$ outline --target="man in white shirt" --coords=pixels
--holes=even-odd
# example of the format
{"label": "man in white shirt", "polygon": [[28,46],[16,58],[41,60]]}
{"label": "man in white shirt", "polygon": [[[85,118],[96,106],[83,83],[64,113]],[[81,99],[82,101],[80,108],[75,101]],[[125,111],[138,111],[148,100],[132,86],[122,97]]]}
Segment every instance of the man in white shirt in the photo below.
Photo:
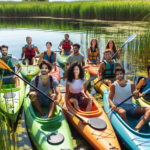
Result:
{"label": "man in white shirt", "polygon": [[[20,72],[22,67],[21,66],[18,62],[17,58],[13,56],[9,55],[8,54],[8,46],[6,45],[2,45],[1,48],[2,57],[0,57],[0,59],[1,59],[15,72],[15,67],[19,68],[17,69],[19,70],[15,73],[20,74],[18,73]],[[12,74],[13,73],[9,71],[4,69],[0,69],[0,81],[3,75],[3,84],[10,84],[15,83],[15,88],[19,86],[19,81],[18,77]]]}

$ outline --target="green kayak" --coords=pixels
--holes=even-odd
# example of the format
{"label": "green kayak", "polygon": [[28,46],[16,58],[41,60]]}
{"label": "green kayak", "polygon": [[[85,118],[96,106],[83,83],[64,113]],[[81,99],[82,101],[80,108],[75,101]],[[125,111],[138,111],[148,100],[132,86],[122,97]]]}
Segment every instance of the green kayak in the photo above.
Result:
{"label": "green kayak", "polygon": [[[26,122],[27,128],[31,138],[34,144],[38,150],[73,150],[73,146],[72,141],[70,130],[66,119],[63,112],[59,106],[56,106],[56,108],[54,112],[53,118],[49,119],[40,119],[40,114],[33,108],[31,103],[29,97],[25,97],[24,102],[24,107]],[[64,138],[62,142],[58,144],[50,144],[47,140],[48,136],[54,133],[54,134],[58,133],[62,135],[63,135]],[[30,87],[31,86],[27,85],[25,95],[26,95],[29,93]],[[42,107],[43,111],[47,113],[49,108],[47,107]]]}
{"label": "green kayak", "polygon": [[40,70],[38,66],[36,65],[31,65],[27,66],[22,63],[22,65],[21,63],[22,68],[20,72],[23,78],[29,81],[30,82],[34,76],[37,76],[35,75],[39,74]]}
{"label": "green kayak", "polygon": [[[86,68],[85,71],[84,76],[87,81],[90,77],[90,74]],[[89,82],[85,84],[87,85],[85,86],[88,86]]]}
{"label": "green kayak", "polygon": [[[20,81],[20,86],[16,88],[14,84],[7,84],[5,85],[3,84],[0,91],[0,108],[4,113],[7,116],[14,122],[12,123],[15,123],[17,119],[18,114],[23,102],[25,90],[24,82],[22,80],[18,80]],[[20,73],[19,75],[21,76]]]}
{"label": "green kayak", "polygon": [[58,54],[57,52],[57,60],[62,66],[66,66],[65,65],[67,61],[67,59],[69,55],[68,56],[62,55],[61,55],[60,51]]}

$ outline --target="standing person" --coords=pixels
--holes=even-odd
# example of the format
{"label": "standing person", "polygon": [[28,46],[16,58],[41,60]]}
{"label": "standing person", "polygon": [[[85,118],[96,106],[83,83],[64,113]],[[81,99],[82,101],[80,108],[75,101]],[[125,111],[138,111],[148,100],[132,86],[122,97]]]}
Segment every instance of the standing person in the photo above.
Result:
{"label": "standing person", "polygon": [[116,75],[117,81],[115,81],[112,85],[111,83],[110,90],[109,99],[109,103],[113,111],[114,110],[115,110],[125,122],[129,125],[129,123],[127,119],[126,114],[134,117],[143,115],[134,130],[138,132],[139,132],[144,125],[149,121],[150,117],[150,108],[138,107],[133,105],[132,101],[132,97],[117,108],[116,105],[120,104],[124,99],[126,99],[134,93],[135,99],[139,97],[139,91],[135,90],[135,86],[134,82],[130,81],[131,80],[124,79],[125,73],[125,72],[124,68],[120,67],[116,67],[115,71]]}
{"label": "standing person", "polygon": [[[0,57],[1,61],[2,60],[15,72],[15,67],[19,68],[17,69],[19,70],[15,73],[17,74],[19,74],[19,71],[20,73],[22,67],[21,66],[18,62],[17,58],[13,56],[9,55],[8,54],[8,46],[6,45],[2,45],[1,48],[2,57]],[[4,76],[3,79],[3,84],[10,84],[15,83],[15,87],[16,89],[19,85],[19,80],[17,76],[12,74],[13,73],[8,70],[2,69],[0,69],[0,78],[1,80],[2,76]]]}
{"label": "standing person", "polygon": [[[63,107],[67,108],[66,107],[66,103],[68,99],[74,106],[76,108],[80,110],[80,106],[83,105],[87,105],[86,110],[86,111],[90,111],[92,106],[92,98],[87,98],[85,95],[85,94],[89,97],[91,97],[88,95],[90,95],[87,89],[86,88],[86,79],[84,77],[84,71],[80,64],[77,62],[73,62],[75,63],[72,63],[69,67],[67,71],[66,88],[65,101]],[[81,91],[84,90],[84,93]]]}
{"label": "standing person", "polygon": [[[71,53],[71,46],[73,46],[73,44],[69,39],[69,34],[65,34],[65,40],[61,41],[58,47],[62,52],[61,51],[61,55],[70,55]],[[62,49],[61,47],[62,45]]]}
{"label": "standing person", "polygon": [[[118,53],[117,50],[116,46],[113,40],[109,40],[105,47],[105,51],[107,49],[111,49],[112,55],[113,56],[117,51],[117,53],[112,59],[118,60],[117,59],[119,60],[121,55],[122,48],[119,48]],[[102,61],[106,60],[105,59],[105,56],[103,56],[103,60]]]}
{"label": "standing person", "polygon": [[96,38],[92,38],[90,42],[90,46],[87,50],[87,63],[97,64],[97,62],[100,62],[100,51],[98,46],[98,42]]}
{"label": "standing person", "polygon": [[80,45],[78,44],[73,44],[73,53],[68,57],[67,62],[65,67],[66,67],[67,70],[69,68],[69,64],[70,66],[73,62],[77,62],[82,65],[82,68],[85,64],[84,60],[84,56],[83,55],[79,53]]}
{"label": "standing person", "polygon": [[39,54],[41,53],[39,51],[36,45],[35,47],[34,44],[30,44],[32,43],[32,38],[28,36],[27,35],[26,40],[27,44],[22,48],[22,52],[21,57],[19,60],[23,60],[22,59],[24,56],[25,53],[25,61],[24,61],[26,65],[27,66],[31,65],[29,64],[36,65],[36,61],[35,57],[36,53]]}
{"label": "standing person", "polygon": [[145,95],[145,91],[149,89],[150,87],[150,64],[149,64],[147,69],[148,75],[147,77],[139,77],[139,79],[137,80],[139,80],[137,85],[136,88],[138,91],[139,89],[141,93],[142,91],[141,95],[143,98],[149,102],[150,102],[150,91],[148,91]]}
{"label": "standing person", "polygon": [[104,54],[105,58],[104,62],[101,63],[98,70],[97,77],[98,75],[98,80],[102,79],[100,78],[106,78],[102,80],[104,81],[103,82],[109,86],[116,80],[116,75],[114,71],[115,68],[120,66],[121,67],[120,63],[116,62],[115,60],[111,59],[111,51],[110,49],[106,49],[103,54]]}
{"label": "standing person", "polygon": [[[59,87],[58,82],[55,78],[47,74],[51,71],[52,67],[51,64],[47,61],[43,59],[39,65],[40,70],[41,68],[41,74],[36,76],[32,79],[31,84],[38,88],[39,89],[44,93],[49,96],[55,101],[53,102],[40,93],[35,90],[34,88],[30,87],[30,91],[29,96],[31,100],[32,105],[36,108],[41,115],[41,118],[45,119],[47,118],[51,118],[53,115],[55,108],[56,104],[59,104],[59,102],[61,99],[61,95]],[[44,113],[41,106],[49,106],[49,112],[48,114]],[[54,93],[55,90],[55,95]]]}
{"label": "standing person", "polygon": [[38,66],[42,60],[43,59],[49,61],[52,65],[52,71],[55,71],[56,61],[56,53],[51,50],[52,44],[53,43],[49,42],[46,43],[47,51],[45,51],[35,57],[40,56],[38,63]]}

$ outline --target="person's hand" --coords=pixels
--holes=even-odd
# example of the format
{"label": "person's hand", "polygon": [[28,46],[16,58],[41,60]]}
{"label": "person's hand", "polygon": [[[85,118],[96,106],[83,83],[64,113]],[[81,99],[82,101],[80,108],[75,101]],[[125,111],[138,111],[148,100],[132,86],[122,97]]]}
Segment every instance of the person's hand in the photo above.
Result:
{"label": "person's hand", "polygon": [[23,59],[21,58],[18,60],[21,61]]}
{"label": "person's hand", "polygon": [[59,104],[59,100],[55,100],[54,102],[57,106]]}
{"label": "person's hand", "polygon": [[54,63],[51,65],[56,66],[56,62],[52,62]]}
{"label": "person's hand", "polygon": [[135,99],[139,97],[139,90],[135,90],[133,93],[133,94],[135,97]]}
{"label": "person's hand", "polygon": [[143,93],[140,94],[141,97],[143,97],[147,94],[143,92]]}
{"label": "person's hand", "polygon": [[122,48],[119,48],[120,53],[122,50]]}
{"label": "person's hand", "polygon": [[114,105],[112,106],[112,110],[116,110],[117,112],[118,108]]}

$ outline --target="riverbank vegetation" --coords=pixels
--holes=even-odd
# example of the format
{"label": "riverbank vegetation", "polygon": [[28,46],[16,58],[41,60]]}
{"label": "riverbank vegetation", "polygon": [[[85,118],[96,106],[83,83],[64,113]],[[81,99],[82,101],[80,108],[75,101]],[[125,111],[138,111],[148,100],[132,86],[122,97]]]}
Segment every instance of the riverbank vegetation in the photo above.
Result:
{"label": "riverbank vegetation", "polygon": [[108,1],[88,1],[68,2],[17,2],[0,2],[0,17],[4,16],[7,17],[29,17],[36,16],[51,17],[64,18],[85,19],[97,19],[101,20],[126,21],[141,21],[144,17],[145,21],[149,19],[150,10],[149,8],[150,4],[150,0],[144,1],[114,1],[106,0]]}

